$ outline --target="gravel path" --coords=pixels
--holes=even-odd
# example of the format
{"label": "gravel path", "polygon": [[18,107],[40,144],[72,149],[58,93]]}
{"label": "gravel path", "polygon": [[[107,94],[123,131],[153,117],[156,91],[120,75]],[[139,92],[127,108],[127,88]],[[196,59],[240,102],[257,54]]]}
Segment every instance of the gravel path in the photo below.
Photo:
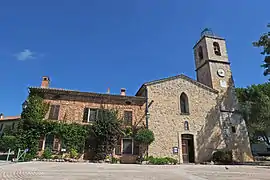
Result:
{"label": "gravel path", "polygon": [[53,180],[51,179],[60,180],[104,180],[139,180],[143,179],[148,180],[207,180],[205,179],[214,180],[244,180],[248,179],[253,180],[269,180],[270,174],[270,169],[265,167],[245,166],[227,166],[228,170],[223,166],[195,165],[160,166],[112,164],[102,164],[80,163],[66,163],[44,162],[30,162],[26,163],[20,163],[0,165],[0,180]]}

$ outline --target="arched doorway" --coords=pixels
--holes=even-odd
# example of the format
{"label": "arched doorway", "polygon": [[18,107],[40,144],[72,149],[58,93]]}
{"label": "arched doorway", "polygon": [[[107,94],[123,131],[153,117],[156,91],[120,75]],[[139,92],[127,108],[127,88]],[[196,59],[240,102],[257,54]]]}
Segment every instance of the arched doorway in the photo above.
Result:
{"label": "arched doorway", "polygon": [[183,163],[194,163],[195,158],[194,147],[194,136],[190,134],[183,134],[181,135],[182,147],[182,155]]}

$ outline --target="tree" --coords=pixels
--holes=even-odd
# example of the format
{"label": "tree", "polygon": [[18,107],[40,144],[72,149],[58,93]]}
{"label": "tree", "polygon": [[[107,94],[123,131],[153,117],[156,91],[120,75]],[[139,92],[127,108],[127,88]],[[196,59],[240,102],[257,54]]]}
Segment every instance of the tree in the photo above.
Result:
{"label": "tree", "polygon": [[[270,74],[270,31],[268,32],[263,34],[257,42],[253,42],[253,45],[256,47],[262,47],[263,49],[264,50],[260,53],[265,56],[264,63],[263,65],[262,63],[262,67],[265,68],[264,74],[265,76]],[[270,28],[270,24],[268,24],[267,27]]]}
{"label": "tree", "polygon": [[155,140],[154,135],[154,134],[151,130],[147,129],[146,129],[142,128],[144,129],[140,129],[135,136],[135,140],[141,144],[149,146],[147,145],[149,145]]}
{"label": "tree", "polygon": [[15,150],[16,147],[16,143],[17,141],[15,136],[4,135],[4,137],[3,135],[0,139],[0,150],[6,152],[10,149],[13,150]]}
{"label": "tree", "polygon": [[245,88],[237,88],[236,91],[240,106],[240,111],[243,117],[246,121],[247,126],[249,133],[251,142],[256,142],[262,140],[269,145],[270,145],[269,139],[270,133],[270,83],[264,83],[266,84],[257,85],[253,85],[249,87]]}
{"label": "tree", "polygon": [[94,159],[97,160],[103,160],[105,159],[107,155],[112,154],[113,150],[115,147],[119,136],[123,135],[123,133],[121,129],[121,122],[118,118],[117,112],[112,110],[101,109],[98,111],[98,115],[96,119],[93,123],[90,142],[90,148],[94,153]]}

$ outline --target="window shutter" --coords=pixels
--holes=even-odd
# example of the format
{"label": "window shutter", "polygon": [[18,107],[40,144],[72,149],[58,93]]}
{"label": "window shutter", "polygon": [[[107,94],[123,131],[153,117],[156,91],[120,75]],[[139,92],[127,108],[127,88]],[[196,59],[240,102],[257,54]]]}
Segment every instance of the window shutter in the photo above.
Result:
{"label": "window shutter", "polygon": [[60,105],[51,105],[51,107],[49,115],[49,119],[54,120],[58,120],[59,113],[60,107]]}
{"label": "window shutter", "polygon": [[52,104],[50,110],[49,115],[49,119],[53,119],[54,112],[55,106],[53,105]]}
{"label": "window shutter", "polygon": [[39,142],[39,150],[42,150],[43,146],[44,136],[41,136]]}
{"label": "window shutter", "polygon": [[134,144],[133,151],[133,155],[139,155],[140,149],[139,143],[135,141]]}
{"label": "window shutter", "polygon": [[54,118],[56,120],[58,120],[59,113],[60,105],[55,105]]}
{"label": "window shutter", "polygon": [[83,122],[88,122],[88,114],[89,110],[90,109],[86,108],[84,110],[83,118]]}
{"label": "window shutter", "polygon": [[124,111],[124,124],[127,125],[131,126],[132,124],[132,111]]}
{"label": "window shutter", "polygon": [[54,137],[53,150],[58,151],[59,145],[59,139],[55,137]]}
{"label": "window shutter", "polygon": [[89,121],[95,121],[97,118],[97,113],[98,109],[90,109],[90,114]]}
{"label": "window shutter", "polygon": [[115,154],[117,155],[121,155],[121,140],[123,139],[119,138],[117,142],[117,145],[115,147]]}

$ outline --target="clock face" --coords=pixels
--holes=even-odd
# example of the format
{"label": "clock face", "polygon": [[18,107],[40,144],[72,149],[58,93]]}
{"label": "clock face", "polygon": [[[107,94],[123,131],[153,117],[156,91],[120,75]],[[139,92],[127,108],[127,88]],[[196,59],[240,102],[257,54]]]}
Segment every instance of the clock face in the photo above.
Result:
{"label": "clock face", "polygon": [[218,69],[217,72],[218,76],[223,77],[225,76],[225,71],[222,69]]}

